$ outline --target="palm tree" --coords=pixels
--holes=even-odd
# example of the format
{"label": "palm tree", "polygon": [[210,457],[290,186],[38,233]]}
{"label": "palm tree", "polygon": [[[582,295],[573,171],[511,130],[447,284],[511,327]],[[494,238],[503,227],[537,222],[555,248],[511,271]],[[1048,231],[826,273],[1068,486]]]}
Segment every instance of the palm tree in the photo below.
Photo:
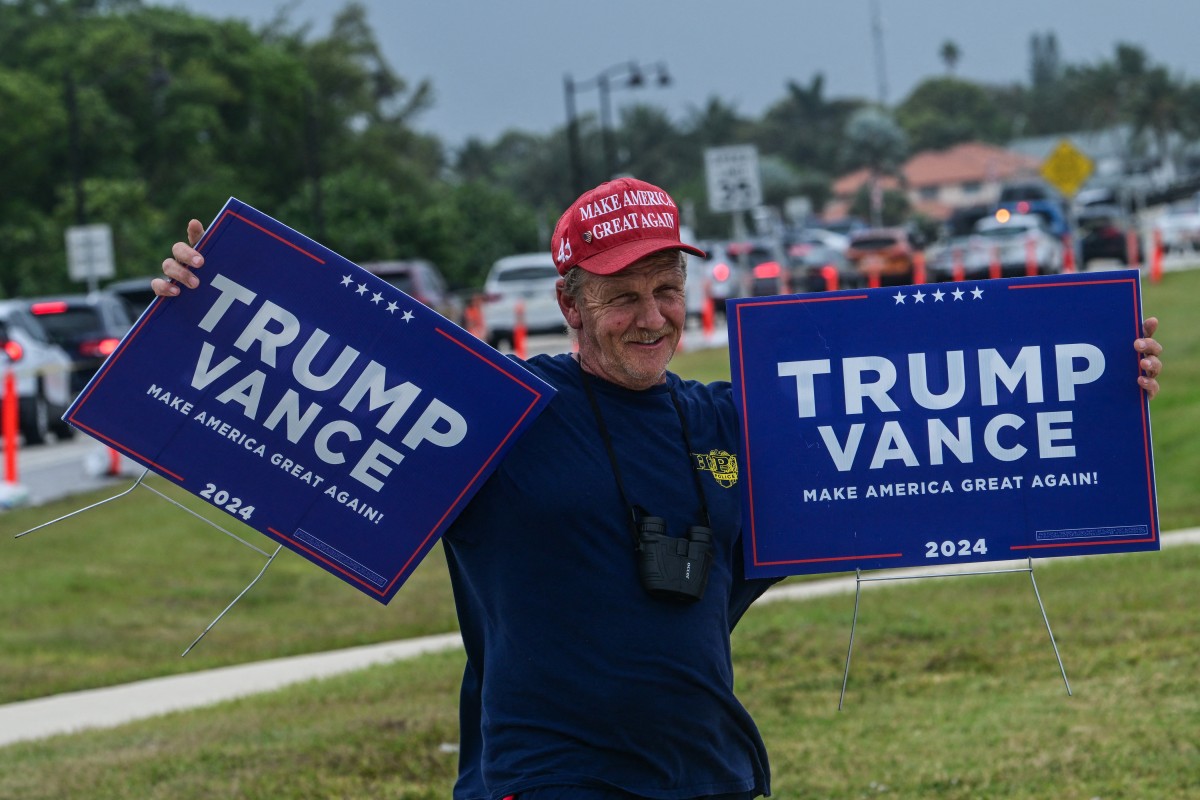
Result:
{"label": "palm tree", "polygon": [[939,55],[946,67],[947,74],[952,75],[961,56],[961,52],[959,47],[954,41],[947,39],[942,44],[939,51]]}
{"label": "palm tree", "polygon": [[872,225],[881,225],[882,211],[882,195],[877,188],[878,181],[885,174],[895,172],[906,154],[907,144],[903,130],[885,110],[875,107],[867,107],[855,112],[847,123],[844,135],[844,140],[850,162],[865,166],[870,170],[871,211]]}

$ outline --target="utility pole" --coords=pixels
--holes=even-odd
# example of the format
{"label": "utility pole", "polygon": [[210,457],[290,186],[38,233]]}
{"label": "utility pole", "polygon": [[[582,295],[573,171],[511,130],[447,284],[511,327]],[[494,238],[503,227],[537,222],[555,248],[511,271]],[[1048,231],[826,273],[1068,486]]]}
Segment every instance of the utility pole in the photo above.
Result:
{"label": "utility pole", "polygon": [[878,94],[878,99],[881,106],[886,107],[888,102],[887,70],[884,51],[883,28],[878,0],[871,0],[871,23],[876,71]]}

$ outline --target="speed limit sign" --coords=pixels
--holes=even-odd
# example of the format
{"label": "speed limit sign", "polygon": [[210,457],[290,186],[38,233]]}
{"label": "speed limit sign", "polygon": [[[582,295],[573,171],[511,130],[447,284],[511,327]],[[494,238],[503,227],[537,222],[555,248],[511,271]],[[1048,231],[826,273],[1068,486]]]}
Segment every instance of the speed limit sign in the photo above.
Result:
{"label": "speed limit sign", "polygon": [[731,212],[752,210],[762,204],[762,190],[759,172],[757,149],[751,145],[741,145],[706,149],[705,154],[707,189],[710,210],[714,212]]}

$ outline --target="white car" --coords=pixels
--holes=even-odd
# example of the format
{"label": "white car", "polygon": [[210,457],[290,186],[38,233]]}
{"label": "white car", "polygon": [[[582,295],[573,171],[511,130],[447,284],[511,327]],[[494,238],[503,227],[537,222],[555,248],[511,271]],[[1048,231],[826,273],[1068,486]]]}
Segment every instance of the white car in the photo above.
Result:
{"label": "white car", "polygon": [[560,333],[565,331],[565,322],[558,306],[555,288],[559,275],[551,255],[546,252],[511,255],[500,259],[493,264],[486,278],[484,287],[483,318],[489,344],[498,348],[503,341],[512,342],[519,308],[522,313],[526,334]]}
{"label": "white car", "polygon": [[992,263],[998,261],[1003,276],[1010,277],[1027,275],[1031,259],[1036,268],[1037,274],[1061,273],[1063,266],[1063,243],[1050,232],[1042,218],[1034,214],[1011,214],[1005,217],[998,215],[981,219],[975,226],[974,240],[977,258],[985,262],[990,270]]}
{"label": "white car", "polygon": [[[28,301],[0,301],[0,376],[13,375],[18,403],[18,426],[26,445],[43,443],[51,430],[61,438],[71,436],[74,430],[60,419],[73,399],[71,390],[72,360],[65,350],[52,342],[35,316],[28,311]],[[8,380],[4,376],[0,381],[0,392]]]}
{"label": "white car", "polygon": [[1155,226],[1160,235],[1163,248],[1168,252],[1200,252],[1200,204],[1193,200],[1172,205],[1156,222]]}
{"label": "white car", "polygon": [[984,217],[976,223],[972,235],[944,240],[929,248],[926,255],[927,278],[931,281],[971,280],[992,278],[994,265],[999,264],[1002,277],[1020,277],[1028,274],[1028,260],[1032,253],[1038,274],[1054,274],[1062,271],[1064,260],[1064,245],[1047,228],[1041,217],[1031,214],[1012,214],[1001,218],[993,216]]}

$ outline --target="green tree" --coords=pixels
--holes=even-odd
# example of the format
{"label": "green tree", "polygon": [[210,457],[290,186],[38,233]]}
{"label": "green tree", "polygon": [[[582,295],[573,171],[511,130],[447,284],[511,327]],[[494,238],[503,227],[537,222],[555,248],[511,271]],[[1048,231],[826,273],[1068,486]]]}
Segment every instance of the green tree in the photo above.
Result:
{"label": "green tree", "polygon": [[864,105],[858,101],[827,99],[824,94],[824,75],[816,74],[806,87],[794,82],[788,82],[784,98],[769,107],[762,120],[755,128],[753,139],[763,152],[777,154],[791,162],[797,168],[829,172],[838,168],[841,155],[839,151],[840,138],[850,117]]}
{"label": "green tree", "polygon": [[895,174],[907,151],[907,144],[904,132],[885,110],[875,107],[865,107],[852,115],[846,126],[845,139],[848,160],[853,166],[865,166],[870,171],[870,179],[866,186],[870,208],[870,218],[875,225],[882,225],[884,208],[882,192],[878,190],[878,179],[886,174]]}
{"label": "green tree", "polygon": [[[5,121],[0,143],[30,156],[0,163],[0,255],[7,267],[0,279],[0,290],[10,294],[76,289],[66,279],[63,229],[80,221],[112,224],[119,275],[150,275],[189,216],[214,213],[231,194],[341,250],[368,253],[385,246],[395,251],[448,250],[457,216],[454,198],[443,180],[445,156],[437,139],[414,131],[413,122],[433,99],[427,81],[411,86],[392,71],[382,57],[361,4],[349,3],[338,13],[328,36],[312,39],[283,15],[258,31],[239,21],[217,20],[130,0],[0,0],[0,113]],[[378,194],[404,196],[403,221],[381,218],[365,230],[352,230],[362,208],[379,208]]]}
{"label": "green tree", "polygon": [[940,77],[925,80],[916,87],[895,110],[896,120],[905,132],[912,150],[944,149],[960,142],[976,140],[995,142],[1005,141],[1010,131],[1008,118],[1003,117],[992,93],[977,84],[951,77]]}

